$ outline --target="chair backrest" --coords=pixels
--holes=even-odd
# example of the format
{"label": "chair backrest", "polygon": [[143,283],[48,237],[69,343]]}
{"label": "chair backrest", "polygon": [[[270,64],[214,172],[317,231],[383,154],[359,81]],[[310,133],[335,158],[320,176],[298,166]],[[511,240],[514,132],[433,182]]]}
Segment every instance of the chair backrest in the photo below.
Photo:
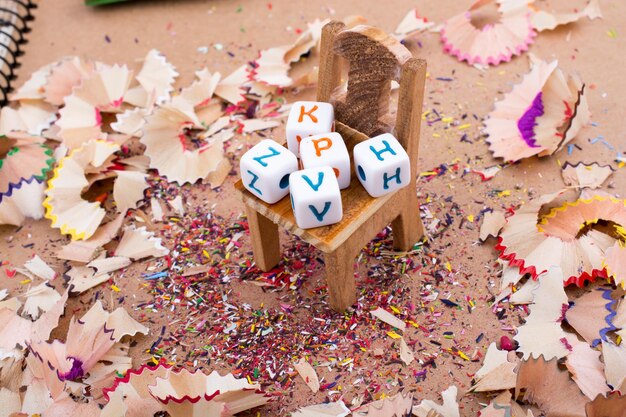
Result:
{"label": "chair backrest", "polygon": [[[317,100],[333,103],[335,110],[335,119],[350,130],[354,130],[364,135],[355,135],[357,141],[365,137],[369,137],[388,132],[394,133],[409,155],[413,168],[417,163],[417,158],[426,66],[425,60],[413,58],[411,53],[397,39],[374,27],[362,25],[346,30],[344,23],[333,21],[323,27],[321,42]],[[400,83],[397,111],[395,121],[389,113],[391,85],[392,80]],[[342,59],[349,64],[347,86],[347,91],[340,91]]]}

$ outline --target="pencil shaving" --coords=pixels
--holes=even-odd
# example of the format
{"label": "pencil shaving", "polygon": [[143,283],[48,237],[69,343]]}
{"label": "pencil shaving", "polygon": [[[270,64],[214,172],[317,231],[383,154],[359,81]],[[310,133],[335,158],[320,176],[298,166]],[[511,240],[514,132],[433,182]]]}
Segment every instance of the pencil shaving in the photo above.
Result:
{"label": "pencil shaving", "polygon": [[89,140],[103,138],[104,134],[101,129],[102,123],[102,113],[117,113],[121,111],[121,106],[131,81],[132,73],[126,66],[112,66],[100,65],[89,78],[84,79],[80,85],[74,88],[72,94],[64,98],[64,106],[60,111],[56,125],[60,128],[59,135],[62,139],[64,144],[71,149],[77,148]]}
{"label": "pencil shaving", "polygon": [[60,229],[61,233],[70,235],[73,240],[85,240],[93,235],[105,216],[105,211],[98,202],[90,202],[82,198],[82,192],[90,184],[85,174],[87,170],[100,167],[118,150],[120,146],[104,141],[98,140],[89,142],[82,147],[74,150],[69,155],[60,160],[52,178],[48,182],[48,187],[46,191],[46,198],[43,203],[46,210],[45,216],[52,221],[52,227]]}

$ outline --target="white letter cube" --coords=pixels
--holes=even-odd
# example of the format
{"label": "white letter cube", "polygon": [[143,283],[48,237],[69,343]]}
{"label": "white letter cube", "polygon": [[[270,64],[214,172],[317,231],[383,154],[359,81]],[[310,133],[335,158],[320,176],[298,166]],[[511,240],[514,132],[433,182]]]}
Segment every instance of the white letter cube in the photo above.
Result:
{"label": "white letter cube", "polygon": [[265,139],[246,152],[240,159],[240,170],[243,185],[246,189],[259,198],[269,204],[273,204],[279,201],[289,193],[289,175],[298,169],[298,162],[296,157],[287,149],[273,140],[269,139]]}
{"label": "white letter cube", "polygon": [[411,177],[410,162],[408,155],[405,150],[393,135],[386,133],[361,142],[354,147],[353,152],[355,174],[368,193],[373,197],[379,197],[395,191],[408,185]]}
{"label": "white letter cube", "polygon": [[290,192],[292,208],[298,227],[305,229],[329,225],[340,221],[343,216],[341,194],[335,174],[331,167],[327,166],[296,171],[290,175]]}
{"label": "white letter cube", "polygon": [[340,189],[349,188],[351,175],[350,168],[350,156],[346,146],[340,134],[335,132],[312,136],[302,139],[300,146],[300,158],[304,169],[326,166],[330,166],[334,171],[338,181]]}
{"label": "white letter cube", "polygon": [[299,148],[301,140],[306,137],[319,134],[332,132],[334,129],[334,107],[329,103],[323,102],[299,101],[293,104],[288,117],[286,128],[286,133],[288,148],[292,152],[298,157],[300,156]]}

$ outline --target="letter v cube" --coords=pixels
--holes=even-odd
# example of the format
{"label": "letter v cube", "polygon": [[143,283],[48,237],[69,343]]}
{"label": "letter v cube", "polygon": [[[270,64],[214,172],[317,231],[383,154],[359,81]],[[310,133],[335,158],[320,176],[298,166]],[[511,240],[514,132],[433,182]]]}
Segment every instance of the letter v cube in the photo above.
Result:
{"label": "letter v cube", "polygon": [[300,157],[300,153],[299,148],[301,140],[306,137],[319,134],[332,132],[334,129],[334,107],[329,103],[323,102],[299,101],[293,104],[290,111],[287,122],[286,129],[287,144],[290,151],[294,153],[296,157]]}
{"label": "letter v cube", "polygon": [[369,139],[359,143],[353,148],[353,156],[356,176],[371,197],[379,197],[395,191],[408,185],[411,177],[410,162],[408,155],[403,147],[393,135],[387,133]]}
{"label": "letter v cube", "polygon": [[292,207],[298,228],[306,229],[329,225],[340,221],[343,216],[342,201],[338,181],[332,168],[328,166],[306,169],[294,172],[290,176],[290,193]]}
{"label": "letter v cube", "polygon": [[273,204],[279,201],[289,193],[289,175],[298,169],[298,162],[296,157],[287,149],[273,140],[269,139],[265,139],[246,152],[240,159],[240,170],[243,185],[246,189],[259,198],[269,204]]}

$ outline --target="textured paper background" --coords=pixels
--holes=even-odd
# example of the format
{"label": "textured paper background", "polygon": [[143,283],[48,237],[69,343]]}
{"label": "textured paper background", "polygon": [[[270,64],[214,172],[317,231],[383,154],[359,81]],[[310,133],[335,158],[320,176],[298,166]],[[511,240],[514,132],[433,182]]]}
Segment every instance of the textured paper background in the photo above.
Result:
{"label": "textured paper background", "polygon": [[[226,75],[245,62],[255,58],[259,50],[288,43],[296,38],[295,29],[304,29],[306,22],[314,19],[358,14],[367,18],[370,23],[391,32],[410,8],[418,7],[421,14],[438,23],[468,7],[470,1],[448,0],[429,1],[371,0],[305,1],[286,0],[264,1],[136,1],[109,7],[87,8],[78,0],[40,0],[15,85],[20,86],[36,68],[66,55],[78,55],[111,63],[126,63],[139,69],[139,60],[152,48],[158,48],[176,66],[181,75],[178,86],[186,85],[193,78],[193,72],[205,66]],[[545,59],[558,58],[563,69],[579,73],[588,86],[587,92],[595,126],[586,128],[575,141],[583,150],[576,150],[570,155],[563,151],[550,158],[531,159],[505,169],[490,182],[481,182],[477,175],[446,174],[432,181],[417,183],[422,201],[427,197],[432,201],[428,207],[440,219],[456,205],[466,216],[475,215],[485,207],[509,207],[528,200],[529,196],[553,191],[563,186],[558,163],[583,161],[609,163],[615,160],[616,151],[626,151],[626,141],[623,125],[626,87],[623,81],[626,43],[626,2],[605,0],[601,2],[605,19],[582,22],[539,35],[530,51]],[[420,147],[420,172],[457,160],[463,165],[480,168],[495,164],[479,131],[481,118],[489,112],[495,99],[512,87],[528,69],[527,56],[514,58],[512,62],[482,72],[443,54],[437,33],[424,33],[413,38],[407,43],[413,53],[428,60],[429,72],[424,110],[434,109],[458,122],[465,113],[471,128],[460,132],[455,126],[446,128],[440,123],[430,127],[423,125]],[[478,303],[471,315],[466,310],[445,312],[446,316],[432,323],[450,323],[458,347],[468,354],[507,333],[500,330],[502,324],[519,325],[517,314],[508,314],[501,324],[485,302],[496,291],[497,273],[492,239],[483,245],[476,245],[479,225],[464,224],[461,229],[458,221],[442,236],[430,244],[441,262],[449,261],[458,273],[459,285],[446,287],[451,298],[461,301],[466,294]],[[66,240],[45,221],[27,222],[23,228],[0,227],[0,258],[18,266],[36,252],[60,272],[62,264],[55,260],[54,253]],[[443,353],[437,360],[438,368],[429,370],[426,381],[419,383],[409,377],[404,383],[419,398],[439,399],[438,394],[450,384],[457,384],[461,393],[469,387],[470,376],[480,366]],[[196,204],[207,206],[217,203],[217,212],[227,216],[241,212],[241,205],[231,195],[234,178],[230,177],[220,193],[211,192],[198,196]],[[144,271],[139,263],[116,282],[128,298],[126,308],[149,297],[138,274]],[[252,285],[234,284],[234,303],[249,303],[256,308],[262,303],[271,305],[287,293],[264,293]],[[297,383],[294,397],[283,400],[283,406],[262,411],[261,415],[276,415],[300,405],[324,401],[324,393],[312,395],[303,383]],[[351,388],[351,382],[362,372],[368,372],[367,363],[351,375],[343,373],[342,382],[348,401],[364,388]],[[566,10],[583,1],[537,1],[539,7]],[[476,396],[461,398],[462,415],[474,415],[479,408]],[[153,337],[142,338],[132,353],[137,362],[150,358],[143,352],[152,343]],[[71,301],[67,312],[79,312],[89,305],[92,292]],[[613,193],[624,193],[626,183],[622,170],[618,171],[612,178]],[[159,313],[154,315],[154,330],[171,318]],[[371,368],[393,373],[397,365],[384,367],[384,359]],[[289,99],[309,99],[315,96],[310,88]],[[0,286],[17,287],[17,283],[8,279],[0,271]],[[112,307],[117,295],[103,288],[104,297]],[[599,140],[593,144],[589,142],[600,135],[616,150],[611,150]],[[318,273],[307,286],[314,287],[322,284]],[[463,133],[467,133],[473,144],[458,141]],[[273,136],[279,138],[285,133],[282,127],[274,130]],[[438,337],[444,347],[453,347],[452,342]],[[606,32],[616,28],[617,38],[611,38]],[[474,340],[483,331],[486,335],[479,344]],[[437,77],[453,78],[452,82],[438,81]],[[424,277],[417,275],[406,279],[419,281]],[[336,374],[320,370],[328,379]],[[510,190],[510,196],[497,194],[503,190]],[[249,241],[245,237],[241,242],[249,249]],[[217,51],[215,44],[223,44],[223,50]],[[317,59],[313,55],[304,66]],[[208,47],[206,54],[197,49]]]}

